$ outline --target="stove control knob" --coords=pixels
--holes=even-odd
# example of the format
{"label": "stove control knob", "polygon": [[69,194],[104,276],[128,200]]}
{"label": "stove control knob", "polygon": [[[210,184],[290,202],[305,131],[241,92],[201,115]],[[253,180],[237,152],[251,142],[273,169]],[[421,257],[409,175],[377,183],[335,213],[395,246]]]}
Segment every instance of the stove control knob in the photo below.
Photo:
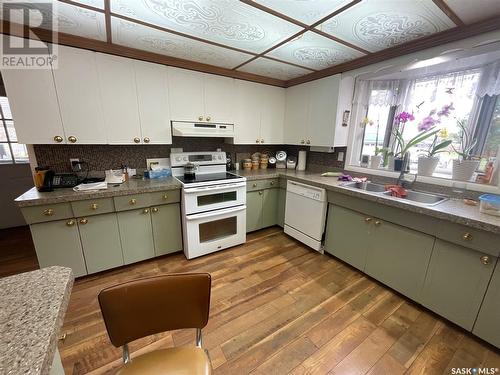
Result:
{"label": "stove control knob", "polygon": [[181,161],[181,157],[176,157],[176,161],[180,162]]}
{"label": "stove control knob", "polygon": [[187,161],[188,160],[186,156],[182,159],[185,161]]}

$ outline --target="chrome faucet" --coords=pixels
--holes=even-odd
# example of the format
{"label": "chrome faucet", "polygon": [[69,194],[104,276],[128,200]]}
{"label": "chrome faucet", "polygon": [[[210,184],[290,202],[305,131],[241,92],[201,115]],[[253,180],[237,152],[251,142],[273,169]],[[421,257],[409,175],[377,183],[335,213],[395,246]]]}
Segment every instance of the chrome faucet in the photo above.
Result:
{"label": "chrome faucet", "polygon": [[400,174],[397,180],[396,185],[400,186],[406,189],[411,189],[415,183],[417,179],[418,175],[417,173],[414,174],[414,178],[412,182],[409,182],[405,180],[405,175],[408,168],[409,171],[410,154],[411,153],[407,152],[403,155],[403,160],[401,168]]}

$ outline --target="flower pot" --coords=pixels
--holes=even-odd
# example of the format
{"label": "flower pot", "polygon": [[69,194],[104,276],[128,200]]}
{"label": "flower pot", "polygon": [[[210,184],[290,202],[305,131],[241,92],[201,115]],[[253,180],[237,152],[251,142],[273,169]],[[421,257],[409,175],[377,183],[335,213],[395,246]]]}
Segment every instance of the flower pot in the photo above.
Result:
{"label": "flower pot", "polygon": [[419,157],[418,160],[418,175],[425,176],[432,176],[437,166],[439,161],[439,157]]}
{"label": "flower pot", "polygon": [[403,162],[403,158],[394,158],[394,171],[400,172],[402,170]]}
{"label": "flower pot", "polygon": [[380,166],[382,160],[382,156],[380,155],[372,155],[370,159],[370,168],[374,169],[378,169]]}
{"label": "flower pot", "polygon": [[395,162],[395,159],[393,155],[389,155],[387,159],[387,169],[390,171],[394,171]]}
{"label": "flower pot", "polygon": [[452,179],[460,181],[470,181],[474,173],[479,165],[479,161],[473,160],[459,160],[455,159],[457,160],[453,160],[452,171]]}

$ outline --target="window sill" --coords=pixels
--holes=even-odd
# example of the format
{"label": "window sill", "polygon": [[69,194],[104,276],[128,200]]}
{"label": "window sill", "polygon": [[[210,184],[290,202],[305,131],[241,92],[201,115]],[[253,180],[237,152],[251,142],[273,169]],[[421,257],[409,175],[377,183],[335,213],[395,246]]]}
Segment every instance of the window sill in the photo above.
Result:
{"label": "window sill", "polygon": [[[456,181],[451,179],[423,176],[417,176],[417,181],[420,182],[458,189],[464,189],[472,191],[500,194],[500,187],[492,185],[487,185],[470,182]],[[396,180],[399,176],[399,172],[390,171],[382,169],[372,169],[351,165],[347,165],[344,170],[361,173],[369,175],[373,175],[396,178]]]}

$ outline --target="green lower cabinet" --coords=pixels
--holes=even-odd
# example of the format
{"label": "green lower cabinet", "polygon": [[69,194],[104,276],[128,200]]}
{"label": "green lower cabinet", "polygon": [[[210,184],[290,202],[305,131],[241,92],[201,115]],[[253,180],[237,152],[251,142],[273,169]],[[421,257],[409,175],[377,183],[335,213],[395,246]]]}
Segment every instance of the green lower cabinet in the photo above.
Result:
{"label": "green lower cabinet", "polygon": [[172,204],[157,206],[151,208],[151,217],[154,245],[155,255],[158,256],[167,254],[182,250],[182,235],[180,211],[180,206],[177,202],[176,204]]}
{"label": "green lower cabinet", "polygon": [[251,232],[262,228],[262,220],[263,216],[262,203],[263,190],[247,192],[246,201],[246,207],[247,205],[246,214],[246,231]]}
{"label": "green lower cabinet", "polygon": [[472,328],[490,280],[497,258],[442,240],[436,239],[422,294],[422,304],[445,318],[470,331]]}
{"label": "green lower cabinet", "polygon": [[82,246],[85,257],[88,273],[93,273],[120,266],[124,264],[123,256],[117,217],[117,213],[110,213],[108,214],[96,215],[78,219],[78,224]]}
{"label": "green lower cabinet", "polygon": [[370,232],[371,228],[366,215],[338,206],[330,204],[329,209],[327,223],[325,243],[325,251],[333,255],[360,270],[364,270],[366,262],[367,252],[370,246]]}
{"label": "green lower cabinet", "polygon": [[30,227],[35,248],[39,264],[41,268],[55,265],[68,267],[72,269],[75,277],[82,276],[87,274],[78,228],[76,224],[76,219],[68,219],[36,224],[32,224]]}
{"label": "green lower cabinet", "polygon": [[124,264],[128,264],[155,257],[154,246],[152,232],[152,225],[149,207],[141,209],[119,212],[117,214],[122,248]]}
{"label": "green lower cabinet", "polygon": [[268,227],[273,226],[278,224],[278,212],[279,194],[280,188],[272,188],[270,189],[265,189],[263,192],[262,208],[263,214],[262,223],[262,227]]}
{"label": "green lower cabinet", "polygon": [[474,326],[473,333],[488,342],[500,348],[500,267],[500,262],[497,261],[497,264],[479,312],[476,322]]}
{"label": "green lower cabinet", "polygon": [[281,188],[279,189],[278,202],[278,222],[277,224],[282,227],[284,227],[285,212],[286,204],[286,189]]}
{"label": "green lower cabinet", "polygon": [[365,272],[369,275],[417,302],[421,300],[421,294],[435,239],[434,237],[399,225],[373,218],[369,223],[371,227],[371,244],[366,259]]}

